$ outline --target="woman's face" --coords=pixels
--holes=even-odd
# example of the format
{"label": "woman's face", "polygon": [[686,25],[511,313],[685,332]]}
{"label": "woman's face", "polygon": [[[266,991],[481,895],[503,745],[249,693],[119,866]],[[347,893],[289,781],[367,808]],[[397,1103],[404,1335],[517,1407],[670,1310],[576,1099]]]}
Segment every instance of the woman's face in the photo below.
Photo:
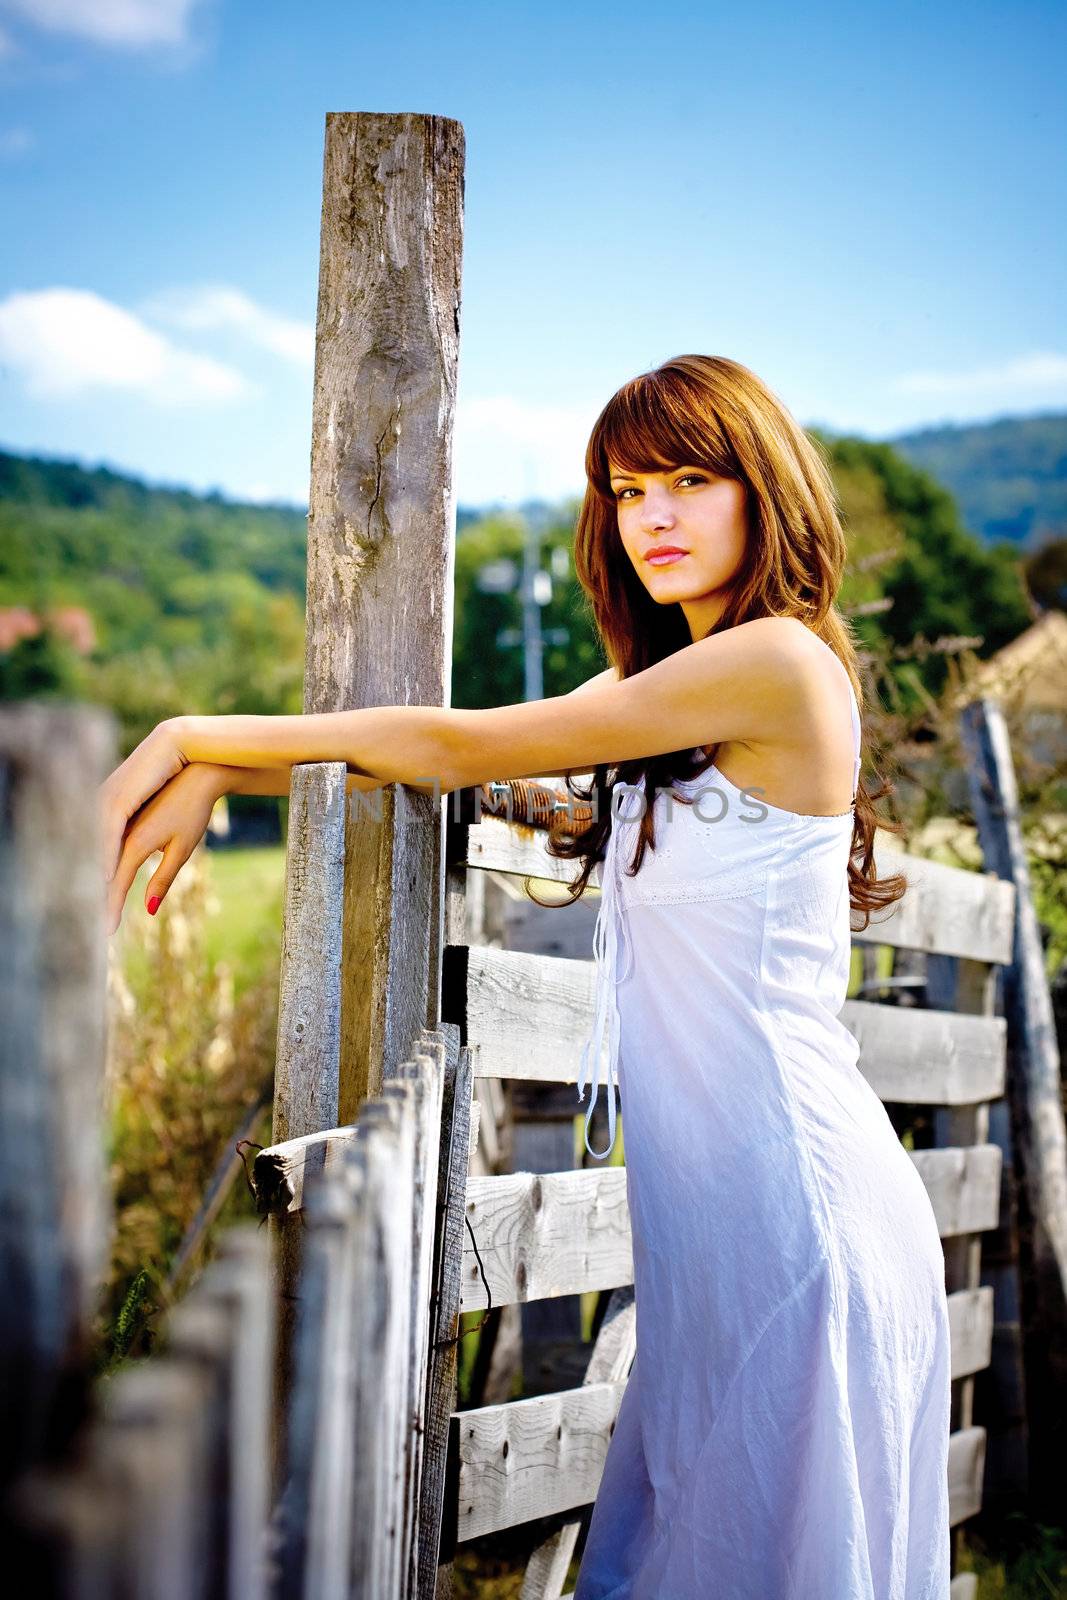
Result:
{"label": "woman's face", "polygon": [[[723,612],[733,578],[739,570],[747,539],[744,484],[698,467],[679,466],[660,472],[629,474],[610,462],[610,480],[616,503],[618,526],[624,548],[647,591],[657,604],[680,603],[694,640],[706,634]],[[651,558],[649,554],[664,546],[680,549],[682,556]]]}

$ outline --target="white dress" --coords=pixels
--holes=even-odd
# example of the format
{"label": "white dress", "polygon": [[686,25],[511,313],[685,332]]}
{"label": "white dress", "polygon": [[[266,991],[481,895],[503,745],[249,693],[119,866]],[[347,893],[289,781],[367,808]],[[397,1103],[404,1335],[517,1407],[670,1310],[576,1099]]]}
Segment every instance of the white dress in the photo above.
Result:
{"label": "white dress", "polygon": [[[595,1152],[588,1143],[606,1030],[608,1069],[622,1094],[638,1342],[588,1532],[574,1600],[948,1600],[950,1583],[948,1476],[950,1341],[943,1255],[931,1201],[878,1096],[857,1067],[859,1044],[837,1017],[846,995],[851,946],[847,871],[854,815],[804,816],[752,799],[713,767],[676,788],[703,798],[691,809],[664,790],[655,796],[656,847],[628,877],[646,785],[615,784],[597,927],[598,1005],[579,1080],[580,1099],[594,1067],[585,1145],[602,1158],[615,1144],[614,1095],[609,1097],[609,1150]],[[853,794],[859,777],[860,722],[849,682],[856,757]]]}

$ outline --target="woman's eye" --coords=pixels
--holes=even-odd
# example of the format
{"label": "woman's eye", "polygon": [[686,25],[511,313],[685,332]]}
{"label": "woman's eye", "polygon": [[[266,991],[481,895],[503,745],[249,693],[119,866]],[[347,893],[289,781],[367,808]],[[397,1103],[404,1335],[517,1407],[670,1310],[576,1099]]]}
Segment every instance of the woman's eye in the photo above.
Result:
{"label": "woman's eye", "polygon": [[[705,476],[697,473],[685,473],[678,480],[679,485],[689,481],[697,483],[705,483],[708,481]],[[616,497],[619,501],[623,500],[626,494],[630,492],[636,492],[635,486],[626,486],[617,493]]]}

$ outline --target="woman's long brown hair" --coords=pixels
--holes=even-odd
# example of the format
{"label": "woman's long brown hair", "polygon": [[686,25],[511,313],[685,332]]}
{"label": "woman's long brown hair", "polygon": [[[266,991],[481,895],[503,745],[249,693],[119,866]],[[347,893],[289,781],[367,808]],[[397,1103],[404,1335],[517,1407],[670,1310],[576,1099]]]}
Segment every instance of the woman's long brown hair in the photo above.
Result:
{"label": "woman's long brown hair", "polygon": [[[831,648],[847,669],[862,713],[863,691],[850,624],[834,605],[846,561],[846,543],[832,474],[820,446],[800,427],[779,399],[746,367],[725,357],[683,354],[629,381],[612,396],[595,423],[586,452],[587,485],[574,536],[575,568],[607,657],[622,679],[631,676],[693,642],[680,604],[657,604],[639,580],[620,538],[608,463],[634,474],[691,465],[740,482],[746,487],[748,542],[724,611],[710,635],[761,616],[796,616]],[[632,784],[645,777],[652,793],[680,778],[694,778],[715,761],[717,744],[697,763],[692,749],[596,768],[586,789],[569,777],[567,787],[578,802],[592,803],[592,822],[584,823],[560,809],[546,840],[549,854],[583,861],[581,873],[569,886],[572,900],[581,896],[610,834],[610,791],[614,780]],[[888,908],[905,893],[908,880],[903,874],[877,879],[872,845],[877,827],[900,833],[901,825],[876,817],[873,802],[889,791],[885,783],[872,794],[861,778],[856,797],[848,876],[851,908],[865,916],[857,932],[868,927],[872,911]],[[639,869],[646,847],[655,849],[652,806],[646,806],[631,874]]]}

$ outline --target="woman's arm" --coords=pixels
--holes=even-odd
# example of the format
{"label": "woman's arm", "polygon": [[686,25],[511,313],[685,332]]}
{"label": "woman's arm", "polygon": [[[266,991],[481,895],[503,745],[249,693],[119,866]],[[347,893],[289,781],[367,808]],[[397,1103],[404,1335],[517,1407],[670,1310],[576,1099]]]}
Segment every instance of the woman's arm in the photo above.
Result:
{"label": "woman's arm", "polygon": [[369,787],[396,782],[440,794],[494,780],[579,772],[725,740],[762,741],[806,750],[820,734],[827,679],[827,647],[797,618],[759,618],[698,640],[627,679],[583,685],[583,692],[482,710],[405,706],[286,716],[183,716],[160,723],[102,784],[102,856],[108,881],[115,876],[127,823],[145,802],[192,762],[279,772],[278,783],[285,785],[292,764],[341,762]]}
{"label": "woman's arm", "polygon": [[[211,763],[211,769],[215,775],[219,797],[225,794],[269,795],[285,796],[289,794],[291,769],[285,766],[267,767],[242,767]],[[365,791],[383,787],[389,780],[366,776],[349,771],[346,780],[346,793],[350,794],[356,789]],[[582,693],[600,684],[619,681],[616,669],[610,668],[577,686],[570,694]],[[557,772],[519,775],[523,777],[568,776],[576,769],[565,769]],[[410,785],[410,787],[432,789],[432,785]]]}
{"label": "woman's arm", "polygon": [[[292,768],[283,766],[273,767],[242,767],[211,763],[211,769],[214,774],[219,797],[226,794],[265,795],[289,796]],[[367,791],[382,787],[386,781],[349,772],[346,776],[346,795],[356,790]],[[432,785],[411,785],[416,788],[424,787],[432,793]]]}
{"label": "woman's arm", "polygon": [[410,706],[365,708],[332,713],[267,716],[179,716],[168,725],[182,759],[258,768],[343,760],[358,775],[449,792],[496,779],[579,771],[723,740],[802,740],[811,733],[812,691],[825,667],[825,648],[799,619],[762,617],[695,642],[627,679],[583,685],[583,692],[481,710]]}

